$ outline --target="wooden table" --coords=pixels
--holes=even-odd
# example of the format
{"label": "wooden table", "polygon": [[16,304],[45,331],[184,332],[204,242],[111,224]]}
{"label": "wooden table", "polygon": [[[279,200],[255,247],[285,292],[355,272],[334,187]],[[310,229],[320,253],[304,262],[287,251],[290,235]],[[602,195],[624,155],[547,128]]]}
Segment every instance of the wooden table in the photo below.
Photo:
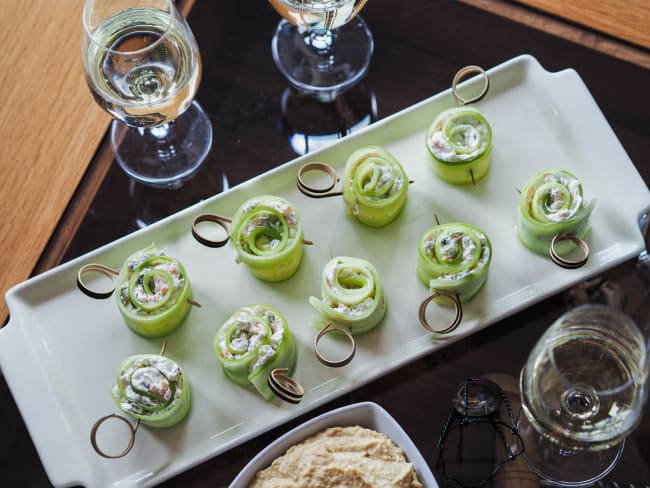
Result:
{"label": "wooden table", "polygon": [[625,41],[650,49],[650,3],[644,0],[613,0],[598,2],[590,2],[582,0],[520,0],[520,2],[576,23],[596,30]]}
{"label": "wooden table", "polygon": [[[49,239],[53,233],[97,148],[110,119],[92,100],[84,80],[80,55],[82,2],[63,1],[54,9],[52,3],[45,0],[29,2],[10,0],[0,5],[0,38],[4,46],[12,46],[2,60],[3,81],[0,87],[0,98],[4,101],[0,110],[0,177],[3,182],[0,198],[1,219],[0,232],[3,237],[0,246],[0,288],[3,297],[9,287],[29,277]],[[4,298],[0,307],[0,317],[7,318]]]}
{"label": "wooden table", "polygon": [[[214,119],[215,145],[203,175],[176,194],[146,189],[129,181],[111,161],[102,138],[110,119],[96,108],[85,86],[79,60],[80,6],[70,1],[54,10],[43,2],[34,10],[14,0],[2,4],[0,15],[3,40],[11,39],[16,47],[4,61],[15,71],[8,70],[2,87],[5,103],[0,121],[2,176],[6,183],[1,194],[3,214],[2,290],[32,274],[84,253],[138,228],[138,222],[159,218],[223,189],[224,164],[228,164],[227,177],[233,185],[295,156],[284,139],[279,123],[284,82],[270,60],[269,40],[278,17],[270,10],[243,28],[237,22],[246,16],[239,3],[198,2],[189,17],[200,44],[206,69],[198,98]],[[498,15],[457,2],[416,0],[411,9],[395,13],[383,0],[371,0],[362,13],[376,35],[376,53],[365,83],[375,91],[381,118],[446,88],[456,69],[469,63],[490,67],[523,52],[535,55],[550,72],[572,66],[580,73],[646,182],[650,181],[650,166],[645,163],[650,150],[646,107],[633,94],[644,93],[650,83],[648,70],[567,40],[541,31],[503,18],[511,13],[502,2],[469,2],[495,11]],[[469,375],[498,371],[516,374],[533,342],[563,306],[564,295],[555,296],[438,354],[434,354],[318,409],[313,414],[355,401],[370,400],[383,404],[414,438],[432,465],[436,464],[433,446],[456,386]],[[0,385],[3,440],[0,446],[0,472],[9,486],[46,486],[48,481],[4,381]],[[304,417],[274,430],[167,482],[165,486],[225,486],[258,450]],[[625,458],[609,479],[639,483],[650,478],[649,426],[647,419],[627,447]],[[606,277],[626,287],[633,307],[643,286],[630,263],[615,269]],[[32,32],[39,32],[39,51],[18,35],[14,17],[31,17]],[[612,54],[631,53],[633,59],[646,59],[647,51],[626,47]],[[409,27],[426,17],[429,29]],[[422,390],[437,392],[426,396],[419,395]],[[55,10],[46,17],[36,13]]]}

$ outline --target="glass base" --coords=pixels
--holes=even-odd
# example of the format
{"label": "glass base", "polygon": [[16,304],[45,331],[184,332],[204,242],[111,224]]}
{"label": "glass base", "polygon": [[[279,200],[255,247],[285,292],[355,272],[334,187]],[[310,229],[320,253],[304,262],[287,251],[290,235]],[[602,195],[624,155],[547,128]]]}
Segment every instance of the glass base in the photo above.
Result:
{"label": "glass base", "polygon": [[620,459],[624,446],[624,441],[607,449],[596,451],[576,451],[562,449],[560,445],[551,441],[536,431],[525,415],[521,415],[519,424],[520,432],[525,450],[523,456],[532,471],[543,480],[543,486],[569,487],[583,487],[590,486],[610,473]]}
{"label": "glass base", "polygon": [[310,94],[323,101],[330,101],[354,85],[366,74],[374,48],[373,36],[361,16],[357,16],[341,27],[328,31],[316,31],[297,27],[284,20],[279,23],[272,41],[273,58],[278,68],[292,86],[299,90]]}
{"label": "glass base", "polygon": [[113,121],[111,129],[111,141],[116,160],[122,169],[133,179],[148,186],[173,189],[180,187],[198,171],[204,161],[212,145],[212,127],[208,116],[195,100],[184,113],[172,122],[153,128],[142,128],[130,127],[117,120]]}

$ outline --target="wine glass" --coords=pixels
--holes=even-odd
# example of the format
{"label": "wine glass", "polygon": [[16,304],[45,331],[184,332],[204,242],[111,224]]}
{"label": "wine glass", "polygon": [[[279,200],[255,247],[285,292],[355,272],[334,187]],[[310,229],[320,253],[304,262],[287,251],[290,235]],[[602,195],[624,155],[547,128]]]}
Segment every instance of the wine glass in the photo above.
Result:
{"label": "wine glass", "polygon": [[532,470],[548,482],[557,486],[586,486],[602,478],[614,467],[622,452],[625,439],[639,423],[646,396],[646,383],[648,374],[647,347],[642,333],[634,321],[618,309],[605,305],[588,304],[578,307],[559,317],[547,330],[535,345],[520,375],[520,391],[524,415],[520,427],[525,449],[524,455]]}
{"label": "wine glass", "polygon": [[139,182],[156,187],[178,188],[197,171],[203,162],[212,144],[212,128],[208,117],[197,102],[193,102],[201,76],[201,62],[197,44],[188,24],[171,0],[86,0],[83,13],[83,32],[82,55],[87,83],[96,102],[114,116],[111,128],[111,140],[116,159],[125,172]]}
{"label": "wine glass", "polygon": [[367,0],[269,0],[274,9],[285,18],[278,25],[272,41],[273,58],[277,66],[290,84],[299,90],[313,95],[323,101],[330,101],[355,84],[366,74],[374,47],[373,37],[365,22],[357,15]]}

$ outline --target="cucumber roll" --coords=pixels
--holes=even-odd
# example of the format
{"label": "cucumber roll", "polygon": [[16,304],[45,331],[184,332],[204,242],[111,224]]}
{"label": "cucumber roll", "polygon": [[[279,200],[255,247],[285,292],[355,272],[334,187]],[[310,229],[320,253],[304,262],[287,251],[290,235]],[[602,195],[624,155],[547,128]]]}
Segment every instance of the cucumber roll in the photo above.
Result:
{"label": "cucumber roll", "polygon": [[126,322],[133,331],[145,337],[153,338],[168,335],[181,325],[188,313],[191,306],[191,290],[190,283],[184,268],[178,260],[167,256],[153,244],[148,247],[135,253],[128,257],[121,269],[116,282],[116,295],[118,308]]}
{"label": "cucumber roll", "polygon": [[432,158],[434,173],[445,182],[452,184],[463,184],[474,183],[482,179],[487,173],[490,165],[492,141],[492,130],[489,123],[481,111],[472,107],[464,106],[443,111],[435,120],[428,130],[426,137],[426,146]]}
{"label": "cucumber roll", "polygon": [[296,344],[283,314],[274,307],[260,304],[243,307],[229,317],[215,335],[213,344],[216,355],[227,377],[238,385],[255,387],[265,400],[270,401],[276,396],[268,384],[270,372],[277,368],[286,368],[288,375],[291,375],[295,367],[297,357]]}
{"label": "cucumber roll", "polygon": [[367,146],[354,151],[347,160],[344,175],[342,190],[346,214],[371,227],[379,227],[384,226],[393,221],[402,210],[406,202],[409,181],[404,169],[398,160],[384,148],[377,146]]}
{"label": "cucumber roll", "polygon": [[265,195],[248,200],[238,209],[233,218],[230,229],[231,242],[238,255],[238,260],[246,265],[253,275],[262,280],[273,282],[286,280],[296,272],[302,260],[303,248],[303,231],[301,221],[297,211],[287,200],[277,196]]}
{"label": "cucumber roll", "polygon": [[[589,218],[596,204],[595,199],[588,203],[584,197],[582,184],[572,173],[562,170],[552,169],[540,172],[533,176],[525,185],[520,194],[516,231],[519,238],[526,247],[535,252],[542,255],[548,255],[553,237],[563,234],[567,234],[579,239],[584,239],[591,229]],[[565,241],[555,244],[555,251],[559,254],[565,254],[571,251],[573,244]]]}
{"label": "cucumber roll", "polygon": [[167,428],[175,426],[187,416],[190,410],[191,400],[190,388],[179,365],[172,360],[161,355],[147,354],[129,356],[120,364],[115,385],[110,392],[115,403],[120,410],[148,426],[156,428]]}
{"label": "cucumber roll", "polygon": [[374,328],[382,321],[387,308],[383,288],[375,268],[370,262],[359,258],[340,256],[329,260],[322,273],[321,290],[322,299],[311,296],[308,302],[320,313],[325,321],[348,327],[353,334],[364,333]]}
{"label": "cucumber roll", "polygon": [[483,231],[472,225],[463,223],[447,223],[438,225],[426,231],[419,241],[417,268],[417,275],[421,282],[433,292],[442,292],[452,295],[458,295],[461,302],[466,302],[476,295],[486,281],[492,254],[491,242]]}

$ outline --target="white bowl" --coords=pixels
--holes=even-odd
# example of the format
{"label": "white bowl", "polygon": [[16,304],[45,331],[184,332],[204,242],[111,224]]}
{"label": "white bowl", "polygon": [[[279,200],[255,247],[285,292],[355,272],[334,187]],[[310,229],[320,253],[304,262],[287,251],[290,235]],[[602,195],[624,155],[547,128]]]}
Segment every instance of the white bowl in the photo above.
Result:
{"label": "white bowl", "polygon": [[283,455],[290,447],[319,432],[330,427],[357,425],[371,429],[384,434],[394,441],[396,445],[404,451],[408,461],[412,463],[419,479],[425,488],[438,488],[438,485],[428,465],[413,442],[393,417],[380,406],[371,402],[363,402],[343,407],[327,412],[300,425],[280,437],[261,451],[248,463],[231,484],[229,488],[247,488],[257,472],[267,467],[277,458]]}

